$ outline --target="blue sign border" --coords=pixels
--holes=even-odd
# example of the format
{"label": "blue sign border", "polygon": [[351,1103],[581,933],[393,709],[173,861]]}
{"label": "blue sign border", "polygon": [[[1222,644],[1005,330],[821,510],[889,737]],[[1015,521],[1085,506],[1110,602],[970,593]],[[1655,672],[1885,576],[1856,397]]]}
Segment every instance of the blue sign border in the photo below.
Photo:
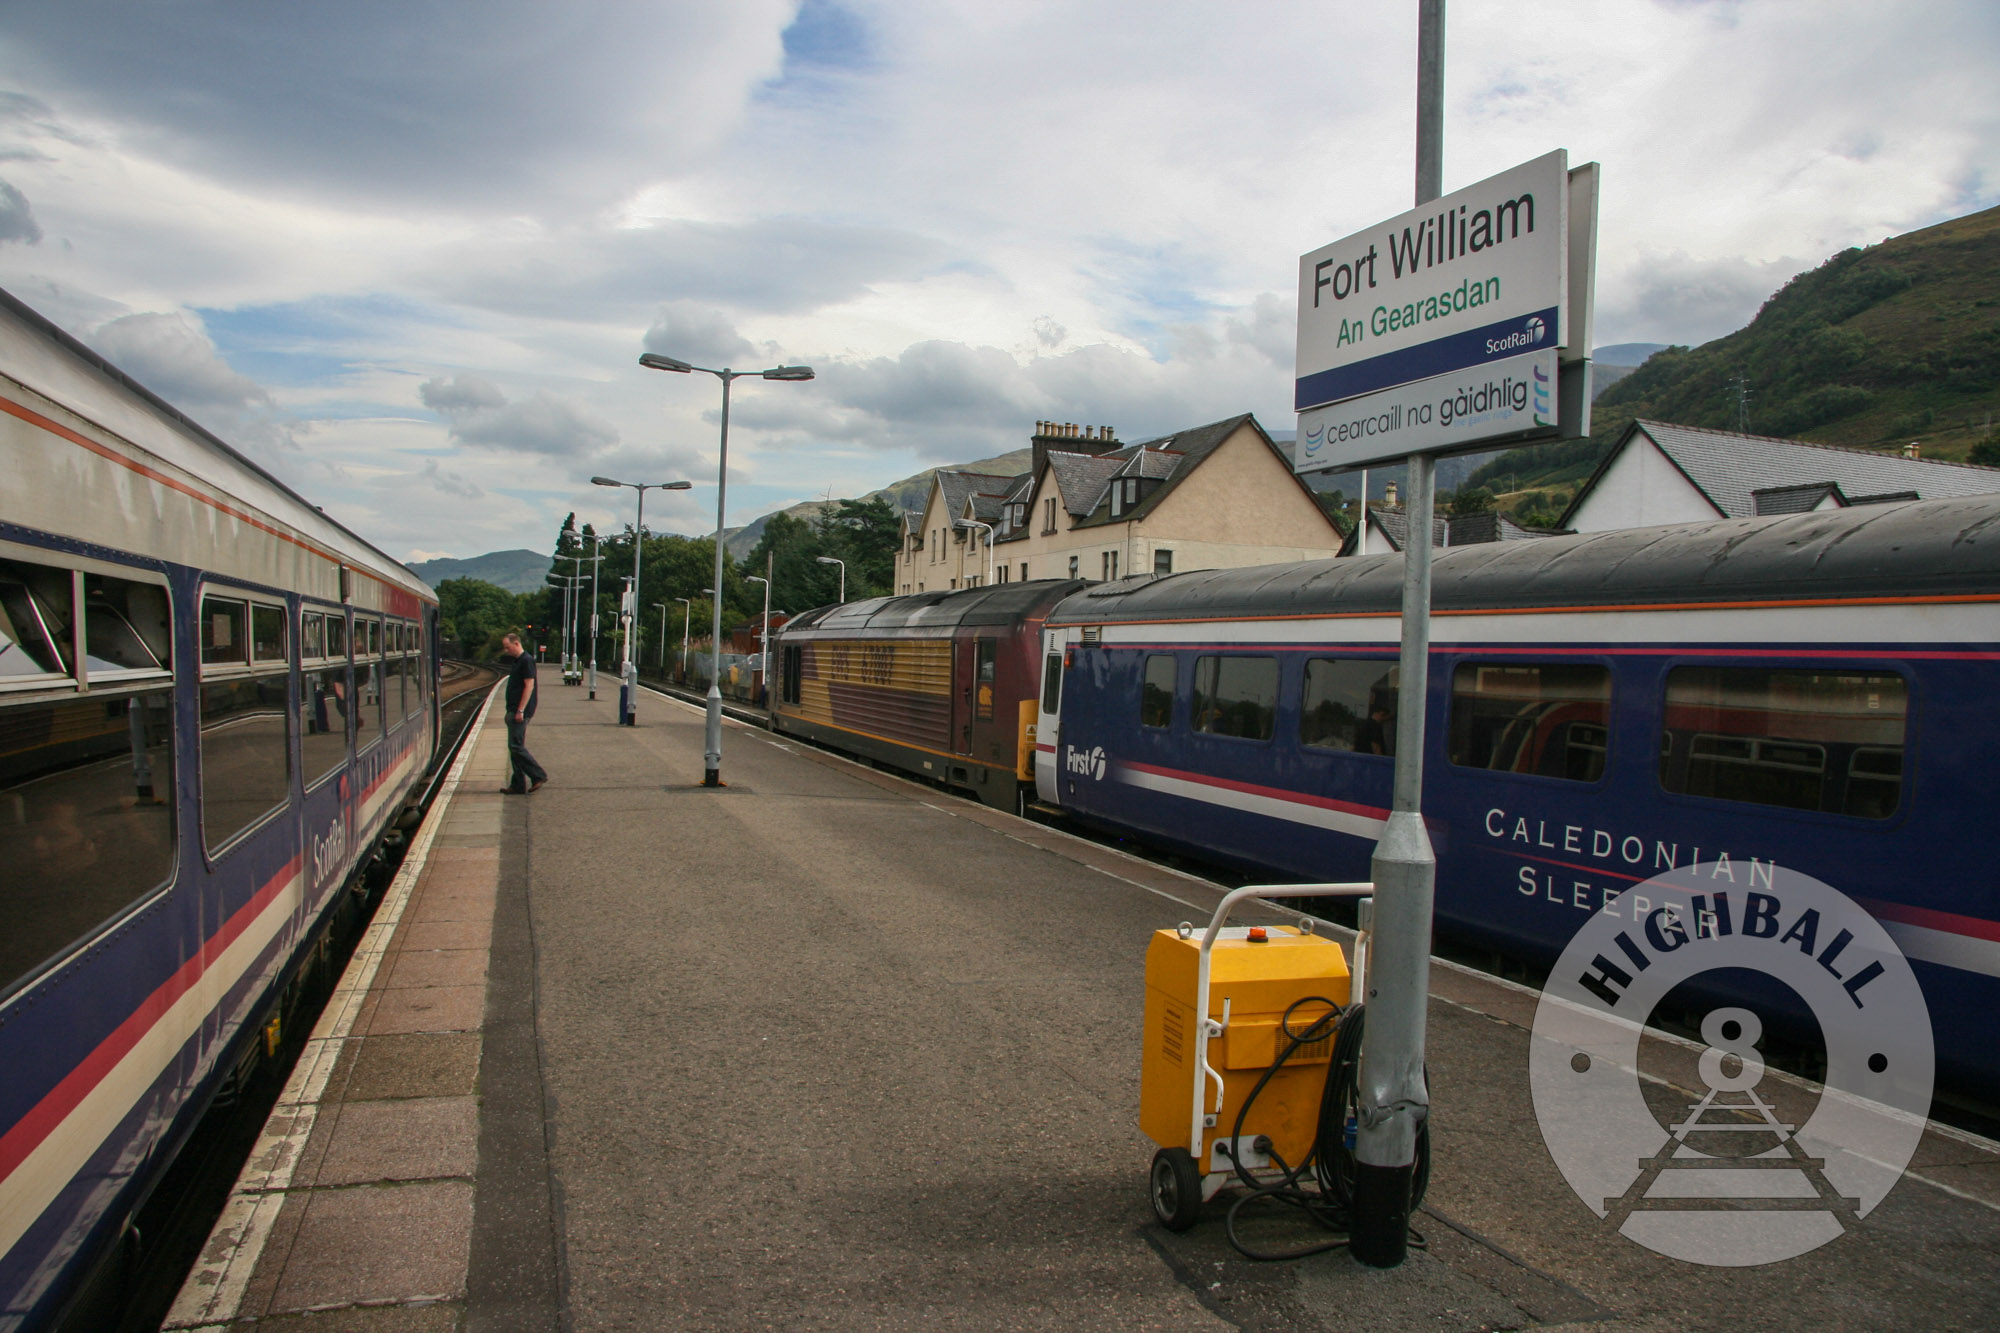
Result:
{"label": "blue sign border", "polygon": [[[1295,381],[1295,411],[1303,411],[1361,395],[1515,356],[1560,344],[1559,308],[1552,307],[1309,375]],[[1489,351],[1487,343],[1527,331],[1535,320],[1540,320],[1545,335],[1528,343],[1513,342]]]}

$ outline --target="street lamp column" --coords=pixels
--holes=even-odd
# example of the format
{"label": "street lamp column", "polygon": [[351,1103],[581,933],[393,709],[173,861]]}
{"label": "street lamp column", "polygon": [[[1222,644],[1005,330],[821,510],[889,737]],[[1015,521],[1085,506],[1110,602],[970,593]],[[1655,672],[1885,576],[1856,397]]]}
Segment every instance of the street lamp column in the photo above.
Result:
{"label": "street lamp column", "polygon": [[677,597],[672,599],[684,604],[684,628],[683,651],[680,676],[683,683],[685,683],[688,663],[689,639],[691,628],[691,598]]}
{"label": "street lamp column", "polygon": [[659,667],[663,676],[665,670],[667,605],[663,603],[651,604],[662,612],[659,654]]}
{"label": "street lamp column", "polygon": [[643,545],[643,513],[644,495],[647,489],[690,490],[693,483],[683,480],[664,483],[633,483],[597,476],[592,478],[593,484],[608,487],[630,487],[638,492],[637,510],[633,531],[634,549],[630,596],[630,618],[627,622],[621,670],[620,725],[636,725],[637,664],[636,655],[637,613],[642,604],[640,576]]}
{"label": "street lamp column", "polygon": [[[769,380],[808,381],[815,375],[808,366],[778,366],[758,372],[737,372],[730,368],[714,369],[701,367],[655,353],[645,353],[638,359],[643,367],[682,374],[699,370],[721,380],[723,388],[718,473],[717,527],[715,541],[714,584],[716,589],[713,620],[714,649],[719,663],[721,640],[721,593],[724,569],[724,527],[728,428],[731,387],[735,379],[753,375]],[[712,671],[707,701],[704,787],[723,786],[720,776],[722,719],[718,671]]]}
{"label": "street lamp column", "polygon": [[985,530],[985,538],[983,543],[985,550],[985,574],[982,586],[990,586],[992,581],[992,541],[994,530],[992,525],[976,519],[959,520],[962,525]]}
{"label": "street lamp column", "polygon": [[769,577],[746,576],[747,580],[757,582],[764,585],[764,607],[760,625],[759,684],[764,694],[768,698],[768,667],[770,602],[771,588]]}
{"label": "street lamp column", "polygon": [[839,567],[839,588],[838,601],[844,604],[845,598],[844,592],[845,572],[845,561],[839,558],[824,556],[819,556],[815,558],[819,563],[832,564]]}

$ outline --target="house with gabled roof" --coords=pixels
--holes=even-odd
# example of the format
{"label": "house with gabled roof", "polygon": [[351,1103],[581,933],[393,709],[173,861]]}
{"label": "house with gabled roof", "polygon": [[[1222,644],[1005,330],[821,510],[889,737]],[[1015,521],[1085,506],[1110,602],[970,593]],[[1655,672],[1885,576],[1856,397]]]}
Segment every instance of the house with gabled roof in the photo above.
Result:
{"label": "house with gabled roof", "polygon": [[1339,547],[1340,533],[1279,448],[1249,413],[1232,418],[1134,444],[1120,443],[1111,429],[1042,421],[1031,440],[1031,471],[1006,480],[940,470],[923,516],[909,525],[896,570],[899,593],[1045,578],[1117,579],[1124,576],[1273,563],[1330,556]]}
{"label": "house with gabled roof", "polygon": [[1558,526],[1577,531],[1597,531],[1751,516],[1798,513],[1849,506],[2000,492],[2000,468],[1922,458],[1910,451],[1882,452],[1636,419],[1627,427],[1567,508]]}

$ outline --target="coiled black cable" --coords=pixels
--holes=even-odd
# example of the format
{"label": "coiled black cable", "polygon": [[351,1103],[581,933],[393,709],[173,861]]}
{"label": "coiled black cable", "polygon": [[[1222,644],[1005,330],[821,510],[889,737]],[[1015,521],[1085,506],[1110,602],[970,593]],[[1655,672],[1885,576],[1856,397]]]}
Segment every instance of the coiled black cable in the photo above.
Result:
{"label": "coiled black cable", "polygon": [[[1238,1212],[1250,1203],[1267,1200],[1298,1209],[1327,1230],[1345,1233],[1350,1227],[1356,1169],[1350,1126],[1358,1096],[1358,1070],[1366,1008],[1357,1003],[1344,1012],[1326,997],[1306,996],[1295,1001],[1284,1011],[1279,1028],[1287,1044],[1258,1080],[1238,1110],[1231,1141],[1240,1144],[1247,1115],[1266,1085],[1300,1048],[1323,1040],[1332,1026],[1335,1037],[1319,1107],[1313,1147],[1295,1168],[1273,1149],[1268,1153],[1282,1174],[1274,1181],[1259,1180],[1239,1161],[1231,1160],[1235,1173],[1247,1191],[1232,1203],[1224,1222],[1231,1246],[1256,1262],[1293,1260],[1341,1248],[1349,1243],[1345,1234],[1297,1250],[1264,1252],[1246,1244],[1236,1232]],[[1421,1203],[1427,1190],[1430,1161],[1428,1124],[1419,1128],[1411,1202],[1412,1211]],[[1325,1005],[1328,1011],[1299,1032],[1292,1031],[1292,1016],[1300,1006],[1313,1003]],[[1424,1239],[1413,1230],[1413,1246],[1423,1249]],[[1311,1188],[1304,1183],[1310,1171]]]}

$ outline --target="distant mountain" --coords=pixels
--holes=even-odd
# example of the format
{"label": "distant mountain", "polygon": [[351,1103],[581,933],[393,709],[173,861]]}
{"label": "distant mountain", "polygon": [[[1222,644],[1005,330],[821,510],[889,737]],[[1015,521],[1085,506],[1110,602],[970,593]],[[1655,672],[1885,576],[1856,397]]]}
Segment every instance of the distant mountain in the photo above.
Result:
{"label": "distant mountain", "polygon": [[1607,366],[1637,368],[1655,353],[1666,349],[1670,345],[1637,342],[1598,347],[1593,350],[1592,357],[1594,364],[1600,368]]}
{"label": "distant mountain", "polygon": [[456,578],[475,578],[515,593],[534,591],[545,586],[545,578],[552,566],[550,555],[523,549],[514,549],[464,559],[442,558],[408,565],[412,572],[434,588],[443,581]]}

